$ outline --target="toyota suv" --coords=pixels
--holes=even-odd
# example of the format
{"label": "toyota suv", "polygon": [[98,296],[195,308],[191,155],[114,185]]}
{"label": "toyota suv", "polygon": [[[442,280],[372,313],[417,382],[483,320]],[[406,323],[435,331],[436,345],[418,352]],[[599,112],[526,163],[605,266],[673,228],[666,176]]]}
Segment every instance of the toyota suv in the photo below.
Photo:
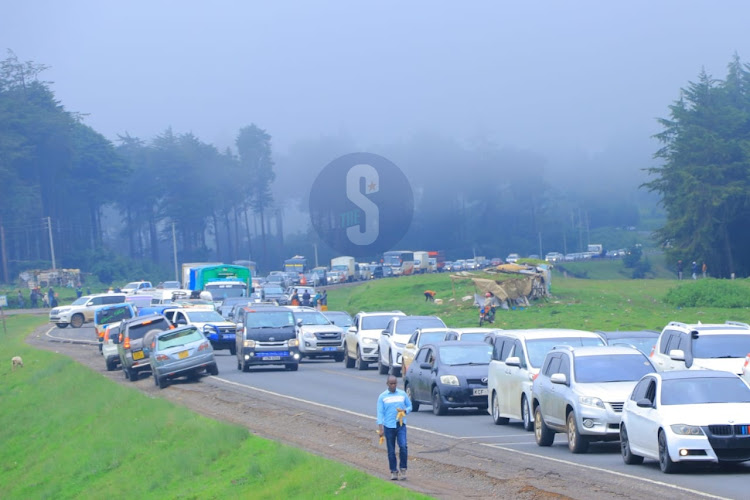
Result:
{"label": "toyota suv", "polygon": [[263,305],[241,306],[236,312],[237,328],[236,343],[237,369],[245,372],[249,371],[250,366],[283,365],[289,371],[298,371],[300,357],[294,315],[287,307]]}
{"label": "toyota suv", "polygon": [[324,357],[332,357],[335,361],[340,362],[344,360],[344,352],[343,341],[344,331],[329,320],[320,312],[313,308],[288,306],[294,315],[299,343],[300,356],[309,358]]}
{"label": "toyota suv", "polygon": [[100,294],[83,296],[77,299],[69,306],[59,306],[50,310],[49,315],[49,321],[56,324],[60,328],[66,328],[69,324],[74,328],[80,328],[83,324],[94,320],[94,314],[96,307],[104,305],[121,303],[125,302],[126,295],[121,293],[109,293],[105,294]]}
{"label": "toyota suv", "polygon": [[346,332],[344,350],[344,359],[346,368],[356,368],[360,370],[366,370],[370,364],[378,361],[378,343],[381,333],[387,326],[392,317],[406,315],[400,311],[391,311],[389,312],[360,312],[355,315],[353,323]]}
{"label": "toyota suv", "polygon": [[532,388],[535,439],[539,446],[551,446],[556,432],[567,433],[569,450],[573,453],[585,453],[591,441],[618,441],[623,406],[635,386],[644,375],[655,371],[646,355],[634,348],[614,346],[588,347],[555,346],[547,355]]}
{"label": "toyota suv", "polygon": [[705,369],[726,371],[742,376],[745,355],[750,352],[750,324],[728,321],[723,324],[688,324],[677,322],[670,322],[662,331],[650,355],[652,361],[657,371],[665,371],[691,369]]}
{"label": "toyota suv", "polygon": [[401,372],[402,360],[402,352],[412,334],[418,329],[423,328],[446,328],[445,323],[439,318],[435,316],[397,316],[391,318],[388,324],[381,334],[379,340],[379,355],[378,360],[379,374],[386,374],[399,375]]}
{"label": "toyota suv", "polygon": [[600,336],[592,332],[576,330],[539,328],[541,329],[505,330],[489,334],[484,339],[493,346],[493,352],[488,371],[488,403],[495,425],[507,424],[510,418],[521,420],[526,431],[533,430],[533,415],[530,404],[531,398],[532,381],[537,374],[548,351],[557,345],[592,346],[604,346],[604,341]]}
{"label": "toyota suv", "polygon": [[149,360],[150,346],[156,333],[173,328],[172,324],[163,315],[157,314],[139,316],[121,322],[119,327],[120,331],[119,336],[113,341],[117,346],[121,364],[126,379],[135,382],[142,371],[152,371]]}

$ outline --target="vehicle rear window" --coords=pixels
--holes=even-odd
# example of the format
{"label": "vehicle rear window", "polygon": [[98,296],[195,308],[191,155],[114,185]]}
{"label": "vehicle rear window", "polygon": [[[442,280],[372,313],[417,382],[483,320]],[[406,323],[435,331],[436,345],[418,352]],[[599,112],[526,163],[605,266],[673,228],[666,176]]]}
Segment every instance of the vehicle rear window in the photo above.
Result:
{"label": "vehicle rear window", "polygon": [[596,346],[605,345],[603,340],[598,337],[585,337],[551,338],[528,340],[526,342],[529,360],[531,367],[536,368],[541,366],[547,353],[555,346],[559,345],[582,346]]}
{"label": "vehicle rear window", "polygon": [[439,349],[440,357],[443,364],[452,365],[481,364],[490,364],[493,347],[488,345],[469,346],[465,344],[457,344],[453,346],[444,346]]}
{"label": "vehicle rear window", "polygon": [[445,337],[449,330],[439,332],[430,332],[422,333],[418,342],[418,346],[420,347],[427,344],[444,340]]}
{"label": "vehicle rear window", "polygon": [[322,313],[315,311],[310,312],[298,312],[294,313],[297,319],[301,319],[303,325],[330,325],[331,323]]}
{"label": "vehicle rear window", "polygon": [[460,336],[459,340],[464,341],[484,341],[484,339],[487,334],[482,332],[483,333],[462,333]]}
{"label": "vehicle rear window", "polygon": [[171,325],[166,318],[154,320],[144,323],[129,325],[128,330],[128,336],[131,340],[143,338],[148,331],[155,330],[164,331],[170,329]]}
{"label": "vehicle rear window", "polygon": [[750,335],[744,334],[734,334],[720,335],[700,335],[696,338],[692,338],[692,350],[694,358],[744,358],[746,353],[750,352]]}
{"label": "vehicle rear window", "polygon": [[667,405],[705,404],[718,403],[750,403],[750,390],[744,382],[738,377],[728,377],[726,378],[692,378],[672,380],[664,380],[662,384],[661,397],[661,405]]}
{"label": "vehicle rear window", "polygon": [[96,324],[103,325],[112,323],[126,319],[132,318],[132,309],[128,306],[121,306],[123,307],[110,308],[96,311],[95,318]]}
{"label": "vehicle rear window", "polygon": [[157,348],[161,350],[186,344],[190,342],[196,342],[205,339],[202,333],[195,328],[190,328],[188,329],[184,329],[176,330],[160,335],[157,340]]}
{"label": "vehicle rear window", "polygon": [[366,316],[361,319],[361,323],[360,327],[364,330],[384,330],[393,316],[386,316]]}
{"label": "vehicle rear window", "polygon": [[613,355],[579,356],[575,357],[575,380],[580,383],[598,383],[628,381],[637,381],[647,374],[655,371],[648,359],[643,355]]}

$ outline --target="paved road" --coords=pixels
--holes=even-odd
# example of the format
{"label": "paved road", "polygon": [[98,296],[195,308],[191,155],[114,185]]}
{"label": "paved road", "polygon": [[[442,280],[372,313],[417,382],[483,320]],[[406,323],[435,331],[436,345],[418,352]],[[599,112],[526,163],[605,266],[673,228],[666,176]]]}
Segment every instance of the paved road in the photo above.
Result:
{"label": "paved road", "polygon": [[[616,475],[624,479],[662,486],[669,485],[674,492],[674,498],[690,493],[703,495],[707,497],[740,499],[747,498],[747,485],[750,480],[750,464],[741,464],[730,470],[723,469],[710,465],[689,468],[687,473],[672,475],[661,474],[657,462],[648,460],[641,466],[626,466],[619,455],[619,443],[592,444],[588,454],[574,455],[568,451],[566,437],[559,433],[552,448],[540,448],[535,444],[533,434],[524,431],[519,421],[505,426],[496,426],[486,411],[467,410],[453,411],[442,417],[433,416],[430,405],[424,405],[409,417],[410,428],[441,434],[478,446],[529,455],[548,461],[567,464],[576,464],[583,474],[595,471]],[[220,371],[219,380],[204,379],[209,384],[239,384],[366,416],[374,416],[376,396],[385,388],[386,377],[378,374],[376,369],[361,371],[345,368],[344,364],[326,360],[304,360],[297,373],[267,368],[252,368],[250,373],[239,372],[236,367],[236,357],[229,355],[228,351],[218,351],[216,356]],[[53,327],[49,335],[77,342],[96,342],[92,327],[59,329]]]}

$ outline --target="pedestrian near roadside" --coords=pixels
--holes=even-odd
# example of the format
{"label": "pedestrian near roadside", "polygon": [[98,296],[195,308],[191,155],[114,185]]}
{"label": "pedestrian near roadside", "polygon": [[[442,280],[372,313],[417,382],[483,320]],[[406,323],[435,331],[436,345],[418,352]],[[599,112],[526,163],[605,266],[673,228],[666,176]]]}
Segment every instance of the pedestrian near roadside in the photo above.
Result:
{"label": "pedestrian near roadside", "polygon": [[34,309],[38,307],[38,294],[35,288],[32,288],[30,292],[30,296],[29,296],[31,308],[35,308]]}
{"label": "pedestrian near roadside", "polygon": [[704,261],[702,265],[702,275],[704,279],[707,277],[707,265],[705,261]]}
{"label": "pedestrian near roadside", "polygon": [[692,279],[695,280],[697,279],[698,270],[698,266],[696,261],[693,261],[692,264]]}
{"label": "pedestrian near roadside", "polygon": [[41,294],[42,298],[42,304],[44,308],[49,308],[49,306],[50,304],[48,295],[44,293]]}
{"label": "pedestrian near roadside", "polygon": [[54,299],[54,295],[55,293],[53,287],[50,286],[47,292],[48,300],[50,307],[55,307],[54,303],[55,303]]}
{"label": "pedestrian near roadside", "polygon": [[310,300],[311,296],[310,295],[309,290],[305,289],[302,296],[302,305],[305,306],[310,306]]}
{"label": "pedestrian near roadside", "polygon": [[20,289],[19,289],[17,293],[18,305],[19,309],[21,309],[25,308],[25,303],[23,295]]}
{"label": "pedestrian near roadside", "polygon": [[436,292],[431,290],[426,290],[424,291],[425,301],[430,301],[434,302],[435,298]]}
{"label": "pedestrian near roadside", "polygon": [[79,298],[83,295],[83,291],[81,285],[79,284],[76,288],[76,292],[77,298]]}
{"label": "pedestrian near roadside", "polygon": [[678,260],[676,268],[677,268],[678,280],[682,280],[683,276],[683,262],[682,260]]}
{"label": "pedestrian near roadside", "polygon": [[[405,392],[397,388],[397,378],[391,374],[387,379],[387,389],[379,396],[377,404],[377,415],[378,435],[385,439],[391,476],[391,480],[405,480],[407,476],[407,463],[408,455],[407,446],[406,415],[412,411],[412,403]],[[395,450],[396,443],[399,448],[399,459],[397,463]]]}
{"label": "pedestrian near roadside", "polygon": [[299,306],[300,305],[300,301],[298,293],[295,289],[294,291],[291,298],[291,305],[295,306]]}
{"label": "pedestrian near roadside", "polygon": [[323,290],[320,298],[319,301],[321,311],[326,311],[328,310],[327,303],[327,291]]}

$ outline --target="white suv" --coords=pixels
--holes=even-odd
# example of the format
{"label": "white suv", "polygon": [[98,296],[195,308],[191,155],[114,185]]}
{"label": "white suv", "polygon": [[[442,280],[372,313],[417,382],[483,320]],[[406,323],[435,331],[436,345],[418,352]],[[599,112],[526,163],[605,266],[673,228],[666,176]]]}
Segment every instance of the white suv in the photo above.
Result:
{"label": "white suv", "polygon": [[286,306],[293,311],[299,344],[300,357],[314,358],[321,357],[332,357],[336,362],[344,361],[344,346],[343,342],[344,330],[334,324],[320,312],[310,307],[301,307]]}
{"label": "white suv", "polygon": [[530,405],[533,379],[538,374],[547,353],[556,345],[585,346],[604,346],[604,342],[600,336],[592,332],[567,329],[545,329],[503,330],[487,337],[486,341],[493,345],[493,352],[488,371],[488,408],[496,425],[507,424],[510,418],[521,420],[526,431],[533,431],[533,416]]}
{"label": "white suv", "polygon": [[121,303],[125,302],[126,295],[122,293],[109,293],[87,296],[83,296],[77,299],[69,306],[59,306],[50,310],[49,315],[49,321],[56,324],[60,328],[66,328],[69,324],[74,328],[79,328],[85,323],[93,321],[95,310],[98,306]]}
{"label": "white suv", "polygon": [[705,369],[726,371],[742,376],[745,357],[750,351],[750,324],[728,321],[723,324],[688,324],[677,322],[670,322],[662,331],[650,357],[657,371],[666,371],[690,369]]}
{"label": "white suv", "polygon": [[378,359],[378,343],[381,333],[387,326],[391,318],[398,316],[406,316],[402,311],[393,311],[389,312],[361,312],[357,313],[351,326],[345,334],[344,353],[344,360],[346,368],[356,368],[360,370],[365,370],[369,367],[369,363],[375,363]]}
{"label": "white suv", "polygon": [[382,332],[379,339],[379,349],[378,366],[380,374],[390,374],[398,376],[401,372],[402,360],[402,353],[404,348],[411,336],[417,329],[426,328],[446,328],[445,323],[439,318],[435,316],[399,316],[391,318],[386,328]]}

